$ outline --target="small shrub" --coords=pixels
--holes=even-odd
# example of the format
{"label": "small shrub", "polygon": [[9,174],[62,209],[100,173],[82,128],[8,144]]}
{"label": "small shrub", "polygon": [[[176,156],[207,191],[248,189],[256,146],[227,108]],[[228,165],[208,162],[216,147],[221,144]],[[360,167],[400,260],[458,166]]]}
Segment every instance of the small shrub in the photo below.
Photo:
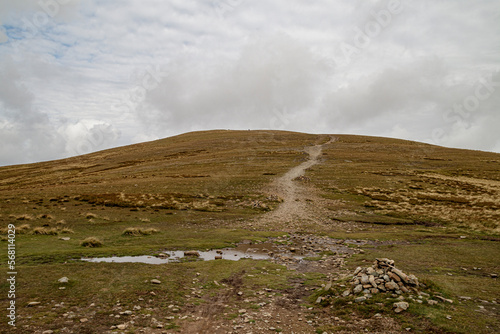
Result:
{"label": "small shrub", "polygon": [[102,247],[103,245],[102,241],[95,237],[88,237],[82,241],[80,245],[84,247],[92,247],[90,248],[98,247]]}
{"label": "small shrub", "polygon": [[53,228],[40,227],[36,227],[32,230],[31,234],[38,235],[57,235],[58,233],[57,229]]}
{"label": "small shrub", "polygon": [[28,224],[23,224],[17,227],[16,228],[16,234],[24,234],[28,232],[30,230],[31,226]]}
{"label": "small shrub", "polygon": [[60,228],[59,232],[65,234],[71,234],[75,232],[72,229],[65,227],[61,229]]}
{"label": "small shrub", "polygon": [[132,236],[150,235],[154,233],[158,233],[159,232],[157,229],[151,228],[145,229],[139,228],[135,228],[131,227],[124,230],[123,235]]}

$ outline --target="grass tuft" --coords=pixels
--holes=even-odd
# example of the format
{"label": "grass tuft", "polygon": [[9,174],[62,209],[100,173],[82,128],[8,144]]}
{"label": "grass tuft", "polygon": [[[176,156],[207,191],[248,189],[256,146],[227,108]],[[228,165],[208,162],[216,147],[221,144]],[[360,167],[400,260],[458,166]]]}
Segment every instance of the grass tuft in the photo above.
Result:
{"label": "grass tuft", "polygon": [[125,229],[122,234],[124,235],[131,236],[151,235],[152,234],[160,232],[157,229],[151,228],[146,229],[130,227],[130,228]]}
{"label": "grass tuft", "polygon": [[58,235],[58,233],[57,229],[53,228],[41,227],[35,227],[31,232],[31,234],[36,235]]}
{"label": "grass tuft", "polygon": [[58,231],[63,234],[72,234],[75,232],[71,229],[66,227],[63,228]]}
{"label": "grass tuft", "polygon": [[103,242],[97,238],[95,237],[88,237],[82,241],[80,245],[83,247],[91,247],[89,248],[101,247],[103,246]]}

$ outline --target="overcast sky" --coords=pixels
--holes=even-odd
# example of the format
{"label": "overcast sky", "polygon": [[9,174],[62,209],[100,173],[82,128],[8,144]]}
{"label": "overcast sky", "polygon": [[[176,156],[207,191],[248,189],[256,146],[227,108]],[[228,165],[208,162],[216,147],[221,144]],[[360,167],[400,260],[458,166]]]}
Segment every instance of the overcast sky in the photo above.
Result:
{"label": "overcast sky", "polygon": [[84,0],[0,0],[0,165],[42,161],[82,154],[106,148],[161,138],[194,130],[211,129],[280,129],[314,133],[348,133],[401,138],[454,147],[500,152],[500,2],[496,0],[319,0],[315,1],[297,0]]}

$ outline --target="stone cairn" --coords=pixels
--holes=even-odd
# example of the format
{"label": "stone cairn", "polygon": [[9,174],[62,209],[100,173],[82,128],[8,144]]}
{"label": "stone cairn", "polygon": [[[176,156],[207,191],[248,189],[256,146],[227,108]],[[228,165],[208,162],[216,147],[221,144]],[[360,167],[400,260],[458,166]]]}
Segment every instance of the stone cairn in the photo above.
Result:
{"label": "stone cairn", "polygon": [[414,275],[408,275],[394,266],[394,261],[386,258],[379,259],[376,259],[374,263],[371,267],[363,268],[359,267],[355,270],[351,282],[353,295],[361,293],[368,294],[375,294],[383,292],[388,292],[398,294],[407,293],[411,290],[418,293],[419,281]]}

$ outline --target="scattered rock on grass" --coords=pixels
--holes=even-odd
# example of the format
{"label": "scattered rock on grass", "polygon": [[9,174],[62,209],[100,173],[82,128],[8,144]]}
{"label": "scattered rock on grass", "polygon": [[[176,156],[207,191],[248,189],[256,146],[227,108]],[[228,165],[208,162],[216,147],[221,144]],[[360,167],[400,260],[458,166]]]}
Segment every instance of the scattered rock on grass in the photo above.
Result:
{"label": "scattered rock on grass", "polygon": [[63,277],[59,279],[58,282],[61,283],[68,283],[69,281],[70,280],[66,277]]}
{"label": "scattered rock on grass", "polygon": [[399,313],[408,309],[409,305],[407,302],[396,302],[398,303],[394,303],[393,306],[395,309],[393,310],[397,313]]}

